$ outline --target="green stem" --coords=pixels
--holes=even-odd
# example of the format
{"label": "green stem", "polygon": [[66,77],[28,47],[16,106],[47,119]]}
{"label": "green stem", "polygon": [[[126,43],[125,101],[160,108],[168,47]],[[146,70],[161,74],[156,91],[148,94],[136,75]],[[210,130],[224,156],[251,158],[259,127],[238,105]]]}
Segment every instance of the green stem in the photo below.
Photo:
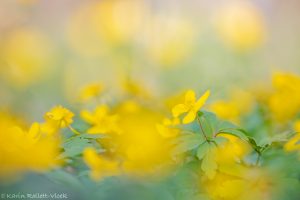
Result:
{"label": "green stem", "polygon": [[204,130],[200,119],[198,115],[197,116],[197,120],[200,127],[202,133],[204,137],[207,142],[209,141],[207,135],[206,135]]}
{"label": "green stem", "polygon": [[259,162],[260,162],[261,154],[259,152],[258,155],[255,165],[258,166]]}
{"label": "green stem", "polygon": [[77,135],[80,135],[81,133],[73,128],[70,124],[68,127],[71,131]]}

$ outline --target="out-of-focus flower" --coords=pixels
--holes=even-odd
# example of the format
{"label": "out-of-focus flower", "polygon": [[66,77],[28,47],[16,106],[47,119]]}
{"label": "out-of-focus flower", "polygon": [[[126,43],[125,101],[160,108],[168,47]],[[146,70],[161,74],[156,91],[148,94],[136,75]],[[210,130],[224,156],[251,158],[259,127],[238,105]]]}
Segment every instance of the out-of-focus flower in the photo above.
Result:
{"label": "out-of-focus flower", "polygon": [[185,102],[181,104],[179,104],[173,107],[172,112],[174,117],[178,117],[184,113],[187,113],[183,120],[183,124],[187,124],[190,123],[195,120],[196,116],[196,115],[199,110],[205,103],[210,94],[210,90],[206,91],[196,102],[196,96],[194,91],[190,90],[188,90],[185,95]]}
{"label": "out-of-focus flower", "polygon": [[129,95],[135,97],[144,98],[142,99],[147,99],[151,97],[152,96],[149,90],[141,83],[137,81],[130,79],[129,80],[128,78],[123,81],[121,86],[125,93],[125,95]]}
{"label": "out-of-focus flower", "polygon": [[92,178],[97,181],[109,176],[116,176],[120,174],[119,165],[119,163],[115,161],[107,159],[102,156],[98,154],[96,150],[90,147],[89,147],[85,149],[83,153],[83,158],[86,164],[90,167],[91,171],[90,174],[91,178]]}
{"label": "out-of-focus flower", "polygon": [[237,123],[239,123],[240,119],[241,116],[245,115],[250,111],[253,106],[254,102],[254,97],[250,93],[243,90],[237,89],[233,89],[230,93],[228,100],[220,100],[216,101],[211,104],[210,104],[209,108],[212,112],[216,113],[218,117],[222,119],[231,121]]}
{"label": "out-of-focus flower", "polygon": [[93,6],[91,19],[96,29],[105,42],[112,44],[119,44],[125,43],[132,40],[134,37],[138,36],[139,32],[142,28],[145,16],[148,12],[147,7],[144,1],[134,0],[115,0],[113,1],[109,0],[105,0],[100,2]]}
{"label": "out-of-focus flower", "polygon": [[214,179],[208,180],[203,182],[203,186],[205,189],[208,197],[213,200],[245,200],[262,199],[271,200],[271,191],[272,179],[260,170],[253,168],[245,168],[245,170],[241,176],[229,175],[225,173],[218,172]]}
{"label": "out-of-focus flower", "polygon": [[7,177],[14,176],[18,174],[26,171],[30,171],[43,172],[50,169],[60,163],[57,157],[59,153],[59,141],[55,138],[44,135],[40,132],[40,128],[38,123],[34,123],[28,131],[26,131],[15,124],[15,125],[4,123],[3,124],[1,120],[0,125],[1,130],[0,135],[1,140],[0,149],[0,160],[1,164],[0,171],[0,177]]}
{"label": "out-of-focus flower", "polygon": [[297,120],[294,125],[294,129],[297,133],[288,141],[285,143],[284,148],[287,151],[296,151],[300,150],[300,142],[299,144],[300,138],[300,120]]}
{"label": "out-of-focus flower", "polygon": [[104,54],[103,42],[101,38],[97,32],[93,20],[91,20],[94,10],[94,4],[82,6],[77,10],[73,14],[70,19],[66,27],[66,37],[73,51],[77,53],[82,56],[89,57],[95,57],[100,56]]}
{"label": "out-of-focus flower", "polygon": [[137,37],[143,25],[144,17],[147,13],[147,7],[143,1],[135,0],[105,0],[98,2],[89,4],[78,9],[71,18],[66,30],[69,41],[74,50],[80,54],[89,57],[95,57],[103,55],[106,55],[107,47],[111,47],[125,44],[131,41]]}
{"label": "out-of-focus flower", "polygon": [[168,138],[176,137],[179,133],[180,131],[173,126],[180,124],[180,120],[177,118],[170,119],[168,118],[164,118],[162,123],[157,124],[156,127],[158,131],[163,137]]}
{"label": "out-of-focus flower", "polygon": [[80,99],[84,102],[88,101],[93,98],[95,98],[99,96],[103,90],[103,86],[102,84],[94,83],[96,84],[91,84],[87,85],[81,90],[80,95]]}
{"label": "out-of-focus flower", "polygon": [[136,176],[159,175],[168,171],[169,167],[172,162],[172,157],[171,155],[172,149],[168,139],[161,136],[156,129],[156,124],[162,120],[162,115],[157,111],[141,105],[131,100],[130,103],[124,102],[114,110],[120,115],[119,126],[122,131],[122,134],[112,135],[106,145],[108,149],[114,149],[114,156],[119,157],[122,161],[122,169],[124,173]]}
{"label": "out-of-focus flower", "polygon": [[193,25],[190,21],[182,17],[166,15],[156,14],[150,20],[146,30],[146,36],[144,41],[146,50],[146,52],[153,61],[164,67],[172,67],[181,63],[191,54],[193,49],[193,45],[197,35]]}
{"label": "out-of-focus flower", "polygon": [[118,125],[119,117],[118,115],[114,114],[115,115],[110,115],[108,106],[104,105],[101,105],[96,108],[92,114],[90,111],[86,110],[81,111],[81,117],[88,123],[92,125],[92,127],[88,129],[88,133],[92,134],[96,134],[103,133],[101,134],[110,133],[119,133],[121,132]]}
{"label": "out-of-focus flower", "polygon": [[300,78],[298,75],[286,73],[275,73],[272,80],[274,91],[269,100],[269,106],[271,113],[276,121],[281,122],[285,122],[292,119],[300,110]]}
{"label": "out-of-focus flower", "polygon": [[45,121],[42,125],[41,128],[43,133],[44,132],[50,134],[55,134],[60,128],[64,128],[69,126],[72,124],[74,115],[71,111],[67,109],[60,105],[53,107],[50,111],[45,114]]}
{"label": "out-of-focus flower", "polygon": [[49,41],[43,34],[38,31],[31,29],[22,29],[13,31],[2,43],[1,50],[1,60],[3,64],[1,65],[0,70],[2,77],[18,87],[25,87],[41,79],[45,75],[49,72],[50,66],[49,64],[54,56],[53,51],[53,46]]}
{"label": "out-of-focus flower", "polygon": [[217,162],[220,163],[224,164],[227,163],[233,163],[241,160],[247,155],[251,152],[251,148],[249,144],[246,142],[242,140],[237,137],[231,135],[220,133],[222,134],[218,134],[218,137],[222,137],[227,139],[227,141],[220,146],[219,145],[219,150],[217,154]]}
{"label": "out-of-focus flower", "polygon": [[263,21],[263,17],[259,9],[253,4],[249,1],[238,1],[234,1],[228,2],[222,7],[221,7],[216,16],[216,21],[217,31],[223,41],[228,45],[238,50],[247,50],[255,48],[261,45],[264,39],[265,35],[265,26]]}

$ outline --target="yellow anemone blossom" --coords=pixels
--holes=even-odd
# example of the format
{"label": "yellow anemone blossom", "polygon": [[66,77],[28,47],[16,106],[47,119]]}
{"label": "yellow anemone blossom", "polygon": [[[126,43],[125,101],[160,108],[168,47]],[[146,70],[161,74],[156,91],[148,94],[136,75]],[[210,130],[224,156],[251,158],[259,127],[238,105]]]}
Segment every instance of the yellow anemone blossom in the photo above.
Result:
{"label": "yellow anemone blossom", "polygon": [[33,29],[27,28],[13,31],[2,41],[1,50],[0,48],[1,54],[0,59],[1,61],[0,74],[2,78],[6,79],[15,86],[22,88],[29,86],[35,83],[43,78],[51,70],[50,66],[54,56],[54,50],[53,46],[46,36],[42,33]]}
{"label": "yellow anemone blossom", "polygon": [[122,130],[122,134],[114,134],[107,138],[105,145],[106,149],[111,151],[113,157],[119,158],[123,161],[121,165],[124,173],[138,177],[151,176],[161,176],[168,172],[172,163],[172,147],[169,139],[161,136],[156,128],[156,124],[162,120],[163,116],[157,110],[149,108],[131,100],[123,103],[116,107],[115,110],[119,115],[120,119],[118,123],[121,130]]}
{"label": "yellow anemone blossom", "polygon": [[96,108],[92,114],[90,111],[86,110],[81,111],[81,116],[87,123],[91,124],[92,127],[88,129],[88,133],[92,134],[96,134],[103,133],[103,134],[108,133],[120,133],[120,130],[117,124],[118,120],[119,120],[119,116],[115,114],[114,115],[110,115],[108,106],[104,105],[101,105]]}
{"label": "yellow anemone blossom", "polygon": [[263,42],[265,38],[266,33],[263,15],[259,9],[250,1],[232,1],[230,2],[226,2],[225,6],[220,7],[220,9],[216,17],[216,22],[217,32],[225,44],[237,50],[244,51],[253,49],[259,47]]}
{"label": "yellow anemone blossom", "polygon": [[241,176],[230,175],[225,173],[219,172],[215,175],[214,179],[208,179],[202,182],[202,185],[205,190],[208,197],[212,200],[249,200],[260,199],[271,200],[272,186],[275,183],[272,177],[262,170],[255,168],[245,168],[245,170]]}
{"label": "yellow anemone blossom", "polygon": [[209,109],[222,119],[232,121],[230,122],[238,123],[240,122],[240,118],[244,115],[250,112],[253,107],[254,103],[254,99],[253,95],[249,92],[239,89],[234,88],[230,93],[230,95],[228,99],[215,101],[210,106],[209,104]]}
{"label": "yellow anemone blossom", "polygon": [[32,124],[32,125],[28,131],[26,131],[22,128],[16,125],[14,126],[0,122],[0,127],[2,131],[0,131],[0,136],[1,140],[0,145],[0,177],[6,177],[13,176],[20,173],[27,171],[32,171],[43,172],[50,169],[60,163],[57,158],[59,152],[59,141],[55,138],[44,135],[41,134],[39,124],[37,123]]}
{"label": "yellow anemone blossom", "polygon": [[286,144],[285,142],[284,149],[287,151],[295,151],[300,150],[300,142],[299,144],[300,138],[300,120],[297,120],[294,125],[294,128],[297,133],[288,141],[287,142]]}
{"label": "yellow anemone blossom", "polygon": [[219,148],[220,150],[217,155],[218,155],[217,158],[218,162],[227,163],[231,163],[236,161],[240,161],[242,159],[248,154],[251,152],[251,148],[249,144],[246,142],[235,136],[227,134],[222,133],[217,135],[219,136],[217,137],[222,137],[227,139],[227,142],[226,142]]}
{"label": "yellow anemone blossom", "polygon": [[41,128],[43,133],[44,132],[49,134],[53,134],[56,132],[61,128],[64,128],[70,126],[70,125],[73,121],[74,114],[69,110],[60,105],[57,106],[53,107],[50,111],[45,114],[45,123],[43,123]]}
{"label": "yellow anemone blossom", "polygon": [[99,96],[103,90],[103,85],[98,83],[93,83],[95,84],[89,84],[84,87],[81,91],[80,94],[80,100],[84,102],[88,101],[89,100]]}
{"label": "yellow anemone blossom", "polygon": [[109,160],[98,154],[94,148],[89,147],[85,149],[83,153],[83,158],[86,164],[90,167],[91,171],[90,174],[91,178],[97,181],[105,177],[111,176],[115,176],[119,175],[120,172],[119,167],[119,163],[111,160]]}
{"label": "yellow anemone blossom", "polygon": [[156,126],[157,130],[161,135],[162,136],[166,138],[171,138],[177,136],[179,134],[179,130],[173,127],[175,126],[179,124],[180,124],[180,120],[177,118],[170,119],[168,118],[164,118],[162,123],[157,124]]}
{"label": "yellow anemone blossom", "polygon": [[186,18],[182,16],[173,15],[169,13],[159,14],[158,13],[149,17],[149,21],[145,29],[145,38],[144,42],[147,55],[157,64],[165,68],[177,66],[187,60],[192,53],[194,46],[194,41],[196,40],[197,32],[191,20]]}
{"label": "yellow anemone blossom", "polygon": [[288,73],[275,73],[272,78],[272,84],[274,88],[274,91],[269,100],[269,107],[272,114],[272,115],[276,121],[284,123],[292,119],[300,111],[300,76],[294,74]]}
{"label": "yellow anemone blossom", "polygon": [[174,117],[178,117],[184,113],[187,113],[183,120],[183,124],[187,124],[192,122],[195,120],[197,113],[199,110],[205,103],[210,94],[210,92],[208,89],[196,102],[195,92],[192,90],[188,90],[185,95],[185,102],[181,104],[177,104],[177,105],[173,107],[172,112]]}

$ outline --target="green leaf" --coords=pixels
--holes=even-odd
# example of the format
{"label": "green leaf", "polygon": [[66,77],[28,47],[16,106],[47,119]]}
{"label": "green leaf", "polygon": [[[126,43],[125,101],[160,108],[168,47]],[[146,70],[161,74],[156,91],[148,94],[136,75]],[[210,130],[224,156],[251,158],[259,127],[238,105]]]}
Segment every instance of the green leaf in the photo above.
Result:
{"label": "green leaf", "polygon": [[200,145],[197,151],[197,156],[199,160],[202,160],[205,156],[209,150],[210,146],[211,145],[207,142],[204,142],[204,143]]}
{"label": "green leaf", "polygon": [[245,141],[248,141],[248,138],[244,131],[242,129],[234,128],[227,128],[229,129],[225,129],[219,130],[219,134],[227,134],[235,136]]}
{"label": "green leaf", "polygon": [[56,183],[57,183],[73,187],[77,189],[82,189],[83,185],[82,184],[76,177],[69,173],[63,170],[55,170],[47,173],[46,176],[47,177],[52,181]]}
{"label": "green leaf", "polygon": [[61,156],[64,157],[73,157],[81,154],[86,147],[88,147],[93,146],[89,140],[84,138],[79,137],[75,137],[70,140],[64,143],[63,146],[64,151]]}
{"label": "green leaf", "polygon": [[215,176],[217,168],[218,167],[216,162],[215,157],[214,148],[217,148],[212,145],[209,145],[209,147],[205,155],[202,160],[201,167],[201,168],[209,179],[211,179]]}
{"label": "green leaf", "polygon": [[197,113],[200,118],[200,121],[204,131],[207,135],[211,137],[216,133],[219,121],[218,120],[215,114],[214,114],[210,112],[202,111],[200,111]]}
{"label": "green leaf", "polygon": [[218,145],[220,145],[228,141],[228,139],[224,137],[220,136],[217,137],[212,140]]}
{"label": "green leaf", "polygon": [[201,144],[204,142],[204,138],[201,135],[197,134],[186,134],[176,139],[175,144],[176,145],[174,149],[174,154],[178,154],[186,152],[192,150],[196,148]]}

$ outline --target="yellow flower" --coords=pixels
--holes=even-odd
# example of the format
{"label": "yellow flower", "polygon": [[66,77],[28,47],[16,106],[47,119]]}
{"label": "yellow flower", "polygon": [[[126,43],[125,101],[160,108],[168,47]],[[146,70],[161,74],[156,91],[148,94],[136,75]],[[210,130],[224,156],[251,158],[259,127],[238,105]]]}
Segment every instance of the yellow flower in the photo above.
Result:
{"label": "yellow flower", "polygon": [[193,24],[190,19],[186,19],[184,16],[173,15],[169,13],[162,14],[154,14],[149,17],[149,21],[145,29],[145,38],[144,42],[147,54],[150,58],[154,62],[163,67],[169,67],[180,66],[180,64],[189,58],[193,51],[194,45],[194,41],[196,40],[197,32]]}
{"label": "yellow flower", "polygon": [[16,125],[8,124],[0,122],[0,129],[1,127],[0,136],[1,139],[0,144],[0,177],[5,177],[14,176],[25,171],[30,171],[43,172],[50,169],[60,163],[57,157],[59,153],[59,142],[56,138],[50,137],[46,135],[42,135],[39,124],[34,122],[28,131]]}
{"label": "yellow flower", "polygon": [[266,30],[265,29],[264,20],[262,15],[259,9],[253,4],[249,1],[233,1],[230,3],[226,2],[225,6],[221,7],[216,18],[216,23],[217,31],[221,38],[225,43],[231,47],[242,51],[246,50],[250,50],[259,47],[263,43],[265,35]]}
{"label": "yellow flower", "polygon": [[126,78],[122,83],[122,89],[124,90],[125,94],[126,95],[130,95],[134,97],[138,97],[142,98],[147,99],[151,97],[151,94],[149,90],[141,82],[135,80],[129,79],[131,78]]}
{"label": "yellow flower", "polygon": [[295,132],[296,130],[297,132],[290,140],[285,143],[284,148],[287,151],[295,151],[300,150],[300,142],[299,144],[300,138],[300,120],[297,120],[294,125]]}
{"label": "yellow flower", "polygon": [[188,90],[185,95],[185,101],[183,104],[179,104],[173,107],[172,112],[174,117],[178,117],[184,113],[187,113],[183,120],[183,124],[187,124],[192,122],[195,120],[197,113],[199,110],[205,103],[210,94],[210,92],[208,89],[196,102],[195,92],[191,90]]}
{"label": "yellow flower", "polygon": [[92,126],[87,132],[91,134],[96,134],[103,133],[101,134],[110,133],[120,133],[120,130],[117,124],[117,123],[119,119],[118,115],[110,115],[109,112],[109,108],[105,105],[101,105],[96,108],[92,114],[90,111],[86,110],[81,111],[81,117],[88,123],[92,125]]}
{"label": "yellow flower", "polygon": [[175,137],[179,134],[179,130],[173,127],[175,126],[179,124],[180,124],[180,120],[177,118],[170,119],[166,118],[165,118],[162,123],[156,125],[157,130],[160,134],[162,137],[166,138],[170,138]]}
{"label": "yellow flower", "polygon": [[43,78],[51,69],[51,62],[54,56],[54,50],[52,45],[48,38],[40,32],[32,29],[20,29],[10,33],[7,38],[3,39],[1,47],[1,57],[0,59],[3,64],[0,67],[0,74],[2,78],[6,79],[15,86],[23,88],[35,83]]}
{"label": "yellow flower", "polygon": [[220,118],[226,120],[228,120],[235,123],[239,123],[241,117],[249,112],[253,106],[254,102],[254,98],[253,95],[246,91],[238,89],[233,89],[230,93],[230,95],[228,99],[224,100],[220,100],[213,102],[210,106],[209,104],[209,109],[213,112]]}
{"label": "yellow flower", "polygon": [[99,96],[103,90],[103,86],[102,84],[94,83],[96,84],[91,84],[87,85],[81,90],[80,95],[80,99],[84,102],[85,102],[91,99]]}
{"label": "yellow flower", "polygon": [[220,172],[217,172],[214,179],[208,179],[203,181],[202,185],[205,190],[208,197],[212,200],[246,200],[263,199],[270,200],[272,196],[272,187],[275,183],[272,177],[262,170],[257,168],[245,168],[244,172],[238,176],[228,174]]}
{"label": "yellow flower", "polygon": [[299,145],[300,137],[300,133],[298,133],[293,137],[284,145],[284,149],[287,151],[295,151],[300,150],[300,143]]}
{"label": "yellow flower", "polygon": [[226,142],[220,146],[219,147],[219,151],[217,154],[217,162],[220,163],[234,163],[234,162],[242,160],[245,156],[251,152],[251,148],[249,144],[246,142],[235,136],[227,134],[222,133],[217,135],[219,136],[218,137],[226,138],[227,140],[227,142]]}
{"label": "yellow flower", "polygon": [[294,74],[284,73],[275,73],[272,78],[272,84],[274,88],[274,90],[273,94],[271,94],[269,101],[269,107],[273,117],[279,122],[286,122],[292,119],[300,111],[300,76]]}
{"label": "yellow flower", "polygon": [[85,162],[89,167],[91,170],[90,174],[91,178],[97,181],[105,177],[112,176],[116,176],[120,174],[119,165],[119,163],[111,160],[106,159],[102,156],[97,154],[96,150],[90,147],[89,147],[85,149],[83,153],[83,158]]}
{"label": "yellow flower", "polygon": [[167,172],[172,162],[172,147],[169,140],[161,136],[156,129],[156,124],[164,117],[156,110],[150,109],[134,101],[124,102],[115,108],[120,117],[118,124],[123,134],[114,134],[106,138],[106,141],[101,140],[101,145],[106,147],[107,150],[111,152],[113,157],[121,158],[122,162],[122,169],[125,174],[136,176],[160,176]]}
{"label": "yellow flower", "polygon": [[73,117],[74,115],[72,112],[60,105],[53,107],[50,111],[45,114],[45,123],[43,123],[41,128],[43,133],[44,132],[49,134],[53,134],[56,132],[61,128],[64,128],[70,126],[70,125],[73,121]]}

